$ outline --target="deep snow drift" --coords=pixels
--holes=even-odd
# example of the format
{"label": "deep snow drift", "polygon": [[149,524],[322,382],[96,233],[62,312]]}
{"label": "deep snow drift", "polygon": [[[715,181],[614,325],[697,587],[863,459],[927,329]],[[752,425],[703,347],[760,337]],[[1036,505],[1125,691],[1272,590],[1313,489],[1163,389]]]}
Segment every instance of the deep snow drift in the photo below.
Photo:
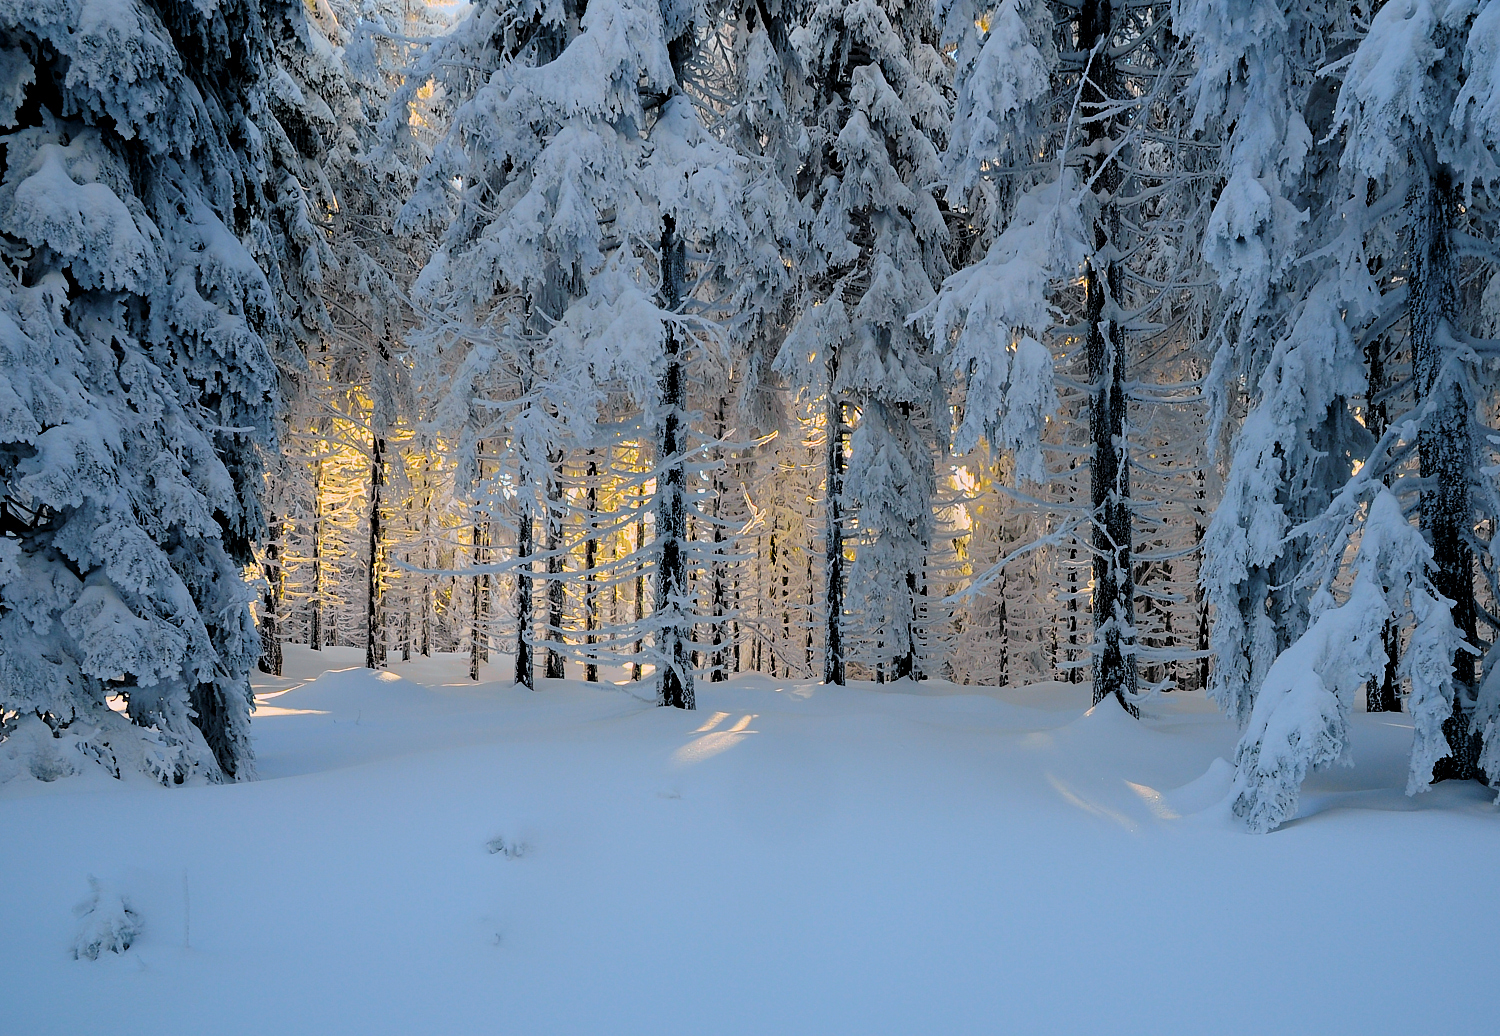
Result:
{"label": "deep snow drift", "polygon": [[[287,680],[264,680],[254,730],[262,779],[246,785],[164,788],[91,776],[44,784],[22,777],[0,788],[0,868],[8,887],[0,937],[4,1033],[518,1034],[809,1033],[1398,1033],[1495,1031],[1490,946],[1500,907],[1500,817],[1478,785],[1444,785],[1412,800],[1402,795],[1411,730],[1404,716],[1354,715],[1354,768],[1313,776],[1297,819],[1269,836],[1245,834],[1224,806],[1235,731],[1196,694],[1163,695],[1138,725],[1110,704],[1085,715],[1087,689],[1058,683],[984,693],[953,686],[833,689],[750,678],[699,687],[699,712],[656,709],[624,688],[555,682],[534,693],[497,683],[468,685],[457,657],[309,677],[323,667],[357,665],[356,652],[289,650]],[[138,928],[127,951],[74,959],[110,903],[128,905]]]}

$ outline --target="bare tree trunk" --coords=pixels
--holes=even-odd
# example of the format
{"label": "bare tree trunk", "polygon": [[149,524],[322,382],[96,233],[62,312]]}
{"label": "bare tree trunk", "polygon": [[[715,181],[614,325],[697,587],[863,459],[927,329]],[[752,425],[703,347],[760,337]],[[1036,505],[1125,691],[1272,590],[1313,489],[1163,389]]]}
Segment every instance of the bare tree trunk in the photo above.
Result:
{"label": "bare tree trunk", "polygon": [[[1446,362],[1457,330],[1459,265],[1453,250],[1452,236],[1461,198],[1446,166],[1430,172],[1427,181],[1413,190],[1414,218],[1409,310],[1414,374],[1418,403],[1436,399],[1435,412],[1418,429],[1419,468],[1423,487],[1420,496],[1420,525],[1433,549],[1433,584],[1438,593],[1453,602],[1451,618],[1467,642],[1478,649],[1476,608],[1473,589],[1472,508],[1470,497],[1471,417],[1459,364]],[[1476,656],[1460,649],[1453,658],[1454,700],[1452,714],[1442,727],[1453,754],[1434,765],[1434,781],[1482,777],[1476,763],[1482,746],[1479,733],[1471,728]],[[1429,170],[1436,163],[1429,154]]]}
{"label": "bare tree trunk", "polygon": [[430,657],[432,648],[432,628],[433,594],[431,570],[436,567],[432,537],[432,492],[429,455],[424,449],[423,464],[423,547],[425,571],[421,578],[421,609],[420,652],[423,657]]}
{"label": "bare tree trunk", "polygon": [[[472,596],[472,615],[469,676],[471,681],[479,681],[481,664],[488,661],[488,642],[489,580],[487,575],[477,574],[473,577]],[[472,563],[476,568],[489,562],[490,529],[488,514],[476,503],[471,537],[472,549]],[[482,440],[476,446],[479,456],[477,463],[478,471],[479,492],[483,492],[484,481],[483,446]]]}
{"label": "bare tree trunk", "polygon": [[1079,50],[1090,55],[1081,92],[1080,113],[1086,121],[1085,143],[1104,165],[1094,182],[1099,205],[1093,228],[1093,251],[1086,263],[1086,347],[1090,388],[1090,431],[1094,449],[1091,471],[1094,561],[1094,704],[1112,696],[1133,716],[1139,715],[1134,700],[1138,680],[1135,646],[1129,465],[1125,436],[1128,403],[1124,389],[1126,345],[1120,322],[1121,268],[1118,257],[1121,215],[1116,198],[1123,181],[1118,162],[1108,160],[1107,153],[1126,129],[1120,116],[1106,114],[1123,94],[1108,45],[1114,21],[1111,0],[1084,0],[1078,17]]}
{"label": "bare tree trunk", "polygon": [[545,517],[548,618],[546,637],[548,644],[545,659],[545,674],[548,679],[562,679],[566,676],[565,655],[552,645],[563,644],[565,589],[563,578],[565,570],[565,556],[562,550],[562,454],[556,454],[549,458],[549,479],[547,487],[547,508]]}
{"label": "bare tree trunk", "polygon": [[826,479],[825,575],[826,591],[824,683],[843,686],[846,682],[846,665],[842,623],[844,606],[845,577],[843,521],[843,491],[848,459],[846,448],[847,425],[844,419],[844,405],[836,396],[833,387],[838,371],[837,347],[830,347],[828,363],[827,449],[825,475]]}
{"label": "bare tree trunk", "polygon": [[[1365,421],[1371,435],[1379,440],[1389,428],[1388,406],[1382,395],[1391,384],[1386,368],[1387,350],[1392,346],[1389,335],[1381,335],[1374,338],[1367,347],[1366,356],[1368,367],[1366,411]],[[1395,621],[1387,620],[1382,631],[1382,642],[1387,658],[1385,669],[1380,679],[1369,681],[1366,687],[1366,704],[1368,712],[1401,712],[1399,693],[1399,676],[1400,634]],[[1387,476],[1384,481],[1388,487],[1392,480]]]}
{"label": "bare tree trunk", "polygon": [[585,681],[599,682],[599,670],[596,656],[597,632],[599,625],[599,604],[597,595],[596,576],[598,541],[595,531],[595,515],[598,509],[598,465],[591,450],[587,463],[586,514],[585,518],[588,528],[584,546],[585,585],[584,606],[586,631],[587,659],[585,669]]}
{"label": "bare tree trunk", "polygon": [[[533,647],[533,582],[531,558],[534,552],[534,520],[530,506],[523,493],[517,520],[517,529],[515,595],[517,622],[515,658],[515,683],[535,690]],[[525,476],[518,474],[518,481]]]}
{"label": "bare tree trunk", "polygon": [[[634,544],[637,557],[633,594],[633,618],[638,630],[644,621],[645,571],[641,556],[644,544],[645,528],[644,505],[643,500],[639,505],[640,516],[635,524],[634,537]],[[643,642],[639,637],[634,643],[635,660],[632,664],[632,681],[639,682],[643,677],[643,671],[640,659],[643,649]],[[638,496],[644,497],[644,485],[638,488]]]}
{"label": "bare tree trunk", "polygon": [[998,584],[998,606],[997,610],[998,656],[997,685],[1008,686],[1010,678],[1009,673],[1008,629],[1006,596],[1007,582],[1006,574],[1002,571]]}
{"label": "bare tree trunk", "polygon": [[313,520],[311,545],[313,585],[310,597],[309,628],[308,644],[311,649],[317,651],[322,649],[323,641],[322,605],[324,593],[322,546],[323,532],[323,483],[324,463],[321,458],[315,463],[313,493]]}
{"label": "bare tree trunk", "polygon": [[[814,679],[816,674],[814,650],[815,646],[815,625],[814,618],[817,613],[816,603],[816,564],[817,552],[814,541],[807,542],[805,573],[806,586],[805,595],[806,618],[804,640],[804,667],[808,679]],[[807,529],[810,531],[816,528],[816,500],[808,493]]]}
{"label": "bare tree trunk", "polygon": [[[686,473],[681,454],[685,445],[685,384],[678,330],[669,327],[665,340],[665,365],[661,386],[662,412],[658,438],[657,577],[657,613],[665,618],[658,634],[659,673],[658,678],[658,705],[695,709],[693,674],[688,653],[692,626],[684,609],[688,595],[686,556]],[[661,247],[663,307],[675,312],[682,302],[686,252],[671,217],[664,217]]]}
{"label": "bare tree trunk", "polygon": [[[714,620],[711,627],[710,682],[725,682],[728,678],[724,618],[728,610],[728,583],[723,554],[725,539],[722,524],[722,502],[727,489],[723,464],[722,447],[719,447],[720,463],[714,474],[714,497],[711,505],[713,524],[712,534],[714,546],[710,584],[711,610]],[[717,439],[721,444],[726,433],[726,399],[721,395],[718,400],[717,419]]]}
{"label": "bare tree trunk", "polygon": [[386,666],[386,645],[382,601],[383,537],[382,520],[383,490],[385,482],[385,440],[379,433],[372,433],[372,456],[370,480],[371,496],[367,558],[366,669],[380,669]]}
{"label": "bare tree trunk", "polygon": [[262,598],[260,629],[262,647],[259,668],[264,673],[281,676],[283,667],[283,653],[281,641],[280,618],[284,596],[285,570],[283,562],[283,544],[285,536],[285,523],[281,517],[273,512],[268,515],[268,528],[269,536],[264,553],[263,570],[267,585]]}

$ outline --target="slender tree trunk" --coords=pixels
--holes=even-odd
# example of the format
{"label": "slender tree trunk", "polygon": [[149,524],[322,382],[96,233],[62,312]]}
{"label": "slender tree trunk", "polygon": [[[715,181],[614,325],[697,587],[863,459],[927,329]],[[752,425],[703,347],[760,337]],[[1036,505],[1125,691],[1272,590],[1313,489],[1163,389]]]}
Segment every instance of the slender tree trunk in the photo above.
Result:
{"label": "slender tree trunk", "polygon": [[[635,524],[634,537],[636,559],[636,573],[633,590],[633,619],[638,631],[641,627],[644,620],[644,603],[646,586],[644,565],[642,561],[645,533],[645,518],[644,503],[643,499],[637,502],[640,516]],[[632,681],[639,682],[643,679],[643,668],[640,659],[643,649],[643,641],[638,637],[633,646],[635,660],[632,664]],[[638,496],[644,498],[644,485],[638,488]]]}
{"label": "slender tree trunk", "polygon": [[283,519],[273,512],[268,515],[269,536],[264,553],[263,571],[267,586],[262,598],[262,609],[260,617],[260,629],[262,649],[259,667],[262,672],[277,676],[282,675],[283,653],[281,641],[280,620],[284,591],[283,543],[285,535]]}
{"label": "slender tree trunk", "polygon": [[1116,198],[1123,181],[1118,162],[1108,160],[1107,152],[1124,134],[1123,120],[1105,113],[1123,95],[1108,44],[1114,19],[1111,0],[1084,0],[1079,17],[1079,50],[1089,54],[1079,109],[1086,122],[1085,145],[1105,164],[1094,181],[1098,207],[1093,229],[1093,251],[1085,265],[1087,322],[1086,343],[1090,389],[1090,429],[1094,450],[1091,472],[1094,560],[1094,704],[1112,696],[1132,715],[1139,715],[1134,701],[1138,678],[1135,647],[1129,467],[1125,435],[1128,402],[1124,390],[1126,358],[1119,300],[1121,277],[1118,248],[1122,218]]}
{"label": "slender tree trunk", "polygon": [[369,538],[367,555],[366,668],[379,669],[386,666],[386,645],[382,603],[383,536],[382,521],[383,493],[385,482],[385,438],[375,432],[372,436],[371,501],[369,520]]}
{"label": "slender tree trunk", "polygon": [[766,637],[765,612],[766,593],[770,583],[766,576],[767,566],[765,560],[766,554],[763,548],[765,537],[758,531],[755,568],[757,581],[755,597],[756,633],[751,646],[751,665],[752,671],[759,673],[764,671],[764,644]]}
{"label": "slender tree trunk", "polygon": [[[658,677],[658,705],[695,709],[693,674],[689,657],[691,626],[684,612],[688,592],[685,550],[686,532],[686,476],[681,454],[685,444],[685,390],[681,346],[676,328],[669,328],[665,341],[665,365],[661,386],[661,415],[658,440],[657,577],[657,613],[664,617],[658,633],[659,672]],[[682,302],[686,252],[671,217],[664,217],[661,247],[664,309],[675,312]]]}
{"label": "slender tree trunk", "polygon": [[[1389,427],[1388,407],[1382,395],[1391,383],[1386,369],[1387,351],[1391,346],[1390,335],[1379,335],[1367,346],[1368,381],[1365,422],[1370,432],[1377,440],[1383,436]],[[1399,665],[1400,643],[1399,629],[1393,620],[1387,620],[1382,631],[1382,642],[1388,660],[1381,679],[1369,681],[1366,688],[1366,704],[1368,712],[1401,712],[1399,693]],[[1391,480],[1388,475],[1384,480],[1389,487]]]}
{"label": "slender tree trunk", "polygon": [[[815,617],[817,613],[816,588],[816,565],[818,553],[815,542],[810,539],[807,543],[805,553],[806,557],[805,572],[805,600],[806,615],[804,641],[804,667],[807,679],[815,679],[817,675],[815,659]],[[807,497],[808,513],[806,517],[808,531],[816,529],[817,505],[813,495],[809,493]]]}
{"label": "slender tree trunk", "polygon": [[[781,574],[781,566],[779,532],[779,517],[773,513],[769,537],[769,545],[768,564],[771,575],[768,598],[773,614],[773,619],[778,596],[778,587],[784,587],[785,581]],[[769,667],[769,675],[776,677],[776,663],[779,652],[775,645],[775,638],[768,638],[772,645]]]}
{"label": "slender tree trunk", "polygon": [[[471,681],[479,681],[481,664],[488,661],[487,629],[488,607],[488,576],[477,573],[473,578],[472,588],[472,615],[469,674]],[[477,513],[471,534],[473,559],[476,566],[487,562],[489,541],[487,524]]]}
{"label": "slender tree trunk", "polygon": [[585,520],[588,526],[584,547],[585,587],[584,603],[587,653],[585,676],[586,682],[599,682],[599,670],[596,655],[597,632],[599,625],[599,604],[597,595],[596,576],[598,541],[594,531],[595,523],[594,517],[598,509],[598,466],[591,450],[587,463],[586,513]]}
{"label": "slender tree trunk", "polygon": [[433,598],[432,577],[429,573],[436,567],[432,534],[432,501],[433,495],[430,471],[430,455],[424,449],[423,460],[423,550],[425,571],[421,578],[421,609],[420,652],[423,657],[430,657],[432,648],[432,624]]}
{"label": "slender tree trunk", "polygon": [[847,675],[843,631],[845,579],[843,517],[842,510],[845,474],[847,470],[846,433],[847,428],[844,418],[844,405],[834,392],[839,360],[837,347],[829,347],[828,378],[826,482],[825,567],[826,593],[824,683],[843,686]]}
{"label": "slender tree trunk", "polygon": [[1072,666],[1066,671],[1066,680],[1070,683],[1081,683],[1082,671],[1076,664],[1079,658],[1078,646],[1079,642],[1078,598],[1079,594],[1077,559],[1077,547],[1069,547],[1068,555],[1066,617],[1068,634],[1067,639],[1068,647],[1066,652],[1067,660]]}
{"label": "slender tree trunk", "polygon": [[997,630],[998,636],[998,661],[997,684],[1001,686],[1009,686],[1009,657],[1007,604],[1006,600],[1007,578],[1002,570],[998,584]]}
{"label": "slender tree trunk", "polygon": [[[1460,364],[1447,362],[1457,326],[1459,266],[1451,238],[1459,212],[1460,196],[1447,167],[1441,167],[1413,191],[1413,240],[1409,305],[1414,374],[1419,405],[1434,401],[1436,410],[1418,429],[1419,466],[1423,489],[1420,495],[1420,524],[1433,550],[1435,590],[1453,602],[1452,619],[1466,641],[1478,648],[1473,580],[1473,555],[1469,540],[1472,522],[1470,480],[1472,455],[1471,418]],[[1453,658],[1454,701],[1452,715],[1442,726],[1452,753],[1434,766],[1434,781],[1482,777],[1476,764],[1481,746],[1479,733],[1470,728],[1475,681],[1475,655],[1461,649]]]}
{"label": "slender tree trunk", "polygon": [[533,648],[533,592],[532,557],[534,553],[534,520],[531,509],[523,494],[517,521],[517,530],[515,596],[517,620],[515,662],[515,683],[535,690]]}
{"label": "slender tree trunk", "polygon": [[[403,594],[404,604],[401,631],[402,662],[409,662],[412,656],[413,638],[413,628],[411,604],[409,596]],[[403,563],[410,564],[410,555],[403,555]]]}
{"label": "slender tree trunk", "polygon": [[324,584],[322,551],[323,529],[323,484],[324,462],[321,458],[315,463],[313,493],[313,519],[311,541],[311,552],[313,584],[309,602],[309,629],[308,644],[311,649],[317,651],[322,650],[324,633],[322,619],[322,606],[324,595]]}
{"label": "slender tree trunk", "polygon": [[[725,539],[722,523],[722,505],[727,489],[723,465],[722,446],[718,447],[720,466],[714,472],[714,497],[711,505],[713,549],[711,580],[711,609],[714,620],[711,628],[710,681],[714,683],[728,681],[724,619],[728,609],[728,583],[723,555]],[[726,434],[726,398],[719,396],[717,412],[717,440],[722,443]]]}
{"label": "slender tree trunk", "polygon": [[[1208,599],[1199,580],[1194,579],[1194,587],[1197,623],[1195,648],[1200,654],[1196,664],[1197,689],[1203,690],[1208,687],[1210,675],[1210,659],[1208,653],[1210,638],[1209,609]],[[1195,511],[1195,545],[1201,546],[1196,556],[1202,562],[1201,544],[1206,533],[1205,519],[1206,473],[1202,468],[1196,472],[1198,505]]]}
{"label": "slender tree trunk", "polygon": [[565,556],[562,549],[562,455],[558,453],[549,458],[549,480],[547,488],[547,501],[546,526],[548,626],[546,634],[548,645],[545,658],[545,674],[548,679],[565,679],[565,655],[554,646],[562,644],[566,588],[563,579],[565,571]]}
{"label": "slender tree trunk", "polygon": [[[488,640],[489,584],[488,575],[476,574],[473,578],[469,678],[475,682],[479,681],[481,664],[488,661]],[[477,568],[489,562],[490,528],[488,514],[476,503],[471,537],[473,566]],[[477,443],[478,492],[483,494],[485,476],[483,458],[484,442]]]}

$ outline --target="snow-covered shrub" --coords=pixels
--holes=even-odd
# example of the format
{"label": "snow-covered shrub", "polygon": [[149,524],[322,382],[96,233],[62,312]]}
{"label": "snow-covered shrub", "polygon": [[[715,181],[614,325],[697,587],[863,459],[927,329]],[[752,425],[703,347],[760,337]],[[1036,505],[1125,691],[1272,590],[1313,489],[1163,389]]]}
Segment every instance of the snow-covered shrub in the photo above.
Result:
{"label": "snow-covered shrub", "polygon": [[75,914],[81,919],[80,927],[73,946],[74,959],[96,960],[102,952],[123,953],[139,938],[142,931],[141,918],[131,907],[120,891],[90,876],[91,894],[75,907]]}

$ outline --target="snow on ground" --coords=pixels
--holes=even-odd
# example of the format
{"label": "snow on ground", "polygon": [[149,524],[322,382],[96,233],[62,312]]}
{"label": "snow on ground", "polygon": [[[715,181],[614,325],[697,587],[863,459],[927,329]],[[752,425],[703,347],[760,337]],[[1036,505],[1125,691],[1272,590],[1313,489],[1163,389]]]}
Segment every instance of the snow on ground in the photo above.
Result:
{"label": "snow on ground", "polygon": [[[1444,785],[1411,801],[1401,794],[1411,727],[1400,716],[1354,716],[1356,766],[1310,779],[1300,819],[1265,837],[1243,833],[1224,810],[1234,729],[1196,694],[1164,695],[1138,725],[1112,705],[1087,713],[1086,688],[1058,683],[989,692],[954,686],[834,689],[751,677],[699,688],[699,712],[656,709],[621,687],[558,681],[532,693],[498,682],[471,685],[457,656],[396,665],[384,674],[357,669],[357,652],[289,650],[287,680],[265,679],[255,727],[261,779],[253,784],[167,788],[90,776],[41,785],[27,778],[0,788],[0,870],[8,884],[0,931],[5,1034],[518,1034],[1401,1033],[1500,1031],[1490,955],[1500,904],[1500,817],[1478,785]],[[128,951],[75,961],[79,902],[119,895],[142,929]]]}

